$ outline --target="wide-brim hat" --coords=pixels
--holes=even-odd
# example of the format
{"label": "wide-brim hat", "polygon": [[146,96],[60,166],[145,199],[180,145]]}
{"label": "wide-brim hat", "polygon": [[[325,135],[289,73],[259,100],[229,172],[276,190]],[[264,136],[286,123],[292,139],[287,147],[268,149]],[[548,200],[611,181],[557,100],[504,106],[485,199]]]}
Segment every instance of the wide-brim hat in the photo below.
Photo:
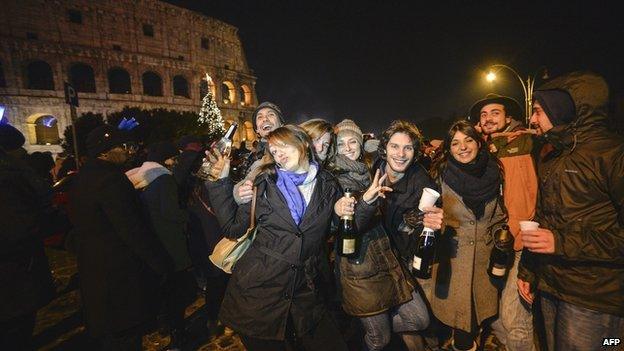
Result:
{"label": "wide-brim hat", "polygon": [[470,119],[477,122],[480,118],[481,109],[485,106],[489,104],[500,104],[504,106],[507,115],[517,120],[524,120],[524,115],[522,114],[522,110],[518,102],[514,99],[510,97],[496,94],[488,94],[485,98],[478,101],[471,107],[470,112]]}

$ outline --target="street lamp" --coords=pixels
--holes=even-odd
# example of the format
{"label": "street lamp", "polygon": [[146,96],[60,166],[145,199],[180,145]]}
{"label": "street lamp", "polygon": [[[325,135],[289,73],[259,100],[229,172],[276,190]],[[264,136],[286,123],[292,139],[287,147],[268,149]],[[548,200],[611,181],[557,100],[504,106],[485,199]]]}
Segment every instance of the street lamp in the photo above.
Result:
{"label": "street lamp", "polygon": [[537,76],[537,72],[543,69],[542,79],[548,79],[547,71],[546,71],[545,67],[540,68],[536,73],[527,77],[526,81],[522,79],[522,78],[518,72],[512,68],[506,65],[502,64],[495,64],[490,66],[490,70],[486,75],[486,80],[489,82],[493,82],[497,78],[495,68],[504,69],[511,71],[516,77],[520,82],[522,86],[525,98],[525,121],[527,125],[529,125],[529,121],[532,111],[532,97],[534,88],[534,84]]}

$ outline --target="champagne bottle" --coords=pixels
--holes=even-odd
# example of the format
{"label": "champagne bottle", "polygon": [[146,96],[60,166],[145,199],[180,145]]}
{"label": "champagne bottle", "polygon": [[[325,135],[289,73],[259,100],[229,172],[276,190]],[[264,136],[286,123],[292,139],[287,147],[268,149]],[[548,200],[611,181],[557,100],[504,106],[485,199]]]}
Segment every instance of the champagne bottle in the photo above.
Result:
{"label": "champagne bottle", "polygon": [[[232,140],[235,132],[237,128],[237,123],[232,123],[228,129],[225,134],[218,142],[213,145],[213,148],[217,150],[221,155],[225,156],[229,156],[231,150],[232,144]],[[197,173],[197,176],[205,180],[209,178],[211,167],[212,169],[212,163],[206,158],[204,158],[200,167]]]}
{"label": "champagne bottle", "polygon": [[508,225],[504,225],[494,233],[494,246],[492,249],[488,269],[488,274],[494,278],[501,278],[507,276],[510,259],[510,255],[513,251],[514,238],[510,232]]}
{"label": "champagne bottle", "polygon": [[413,272],[416,277],[423,279],[427,279],[431,278],[431,273],[435,255],[435,245],[436,243],[435,230],[425,227],[421,232],[415,254],[412,262]]}
{"label": "champagne bottle", "polygon": [[[355,225],[354,220],[352,215],[345,215],[341,217],[338,233],[337,251],[339,255],[348,258],[355,258],[359,256],[360,243],[361,239],[357,232]],[[347,188],[344,193],[345,197],[352,198],[353,194],[351,189]]]}
{"label": "champagne bottle", "polygon": [[[412,262],[413,274],[417,277],[423,279],[429,279],[431,276],[432,267],[435,256],[435,246],[436,242],[435,231],[429,227],[424,227],[418,240],[418,244]],[[422,194],[419,202],[418,209],[423,212],[426,207],[434,206],[436,201],[440,197],[440,193],[430,188],[423,188]]]}

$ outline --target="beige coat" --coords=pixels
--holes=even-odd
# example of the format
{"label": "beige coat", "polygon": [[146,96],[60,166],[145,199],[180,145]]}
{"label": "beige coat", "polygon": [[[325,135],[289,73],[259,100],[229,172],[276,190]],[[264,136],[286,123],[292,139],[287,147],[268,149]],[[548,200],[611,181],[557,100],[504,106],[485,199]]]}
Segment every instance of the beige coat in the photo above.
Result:
{"label": "beige coat", "polygon": [[490,201],[486,206],[484,215],[480,220],[476,220],[475,216],[466,206],[459,195],[452,190],[449,186],[442,183],[442,193],[445,225],[438,241],[437,262],[433,268],[432,278],[433,288],[430,301],[434,315],[442,322],[451,327],[467,331],[471,330],[471,317],[474,305],[476,320],[480,325],[485,319],[498,314],[498,290],[487,273],[489,258],[493,244],[491,237],[491,233],[504,223],[506,218],[503,210],[496,200]]}

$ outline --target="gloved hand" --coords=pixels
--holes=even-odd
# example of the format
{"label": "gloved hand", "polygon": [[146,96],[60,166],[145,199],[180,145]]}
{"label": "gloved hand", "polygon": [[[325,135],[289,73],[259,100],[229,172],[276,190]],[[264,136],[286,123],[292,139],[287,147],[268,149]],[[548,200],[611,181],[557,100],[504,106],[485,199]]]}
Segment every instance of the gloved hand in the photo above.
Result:
{"label": "gloved hand", "polygon": [[419,210],[417,207],[413,209],[406,212],[403,216],[404,221],[405,223],[415,229],[418,225],[422,225],[425,212]]}

